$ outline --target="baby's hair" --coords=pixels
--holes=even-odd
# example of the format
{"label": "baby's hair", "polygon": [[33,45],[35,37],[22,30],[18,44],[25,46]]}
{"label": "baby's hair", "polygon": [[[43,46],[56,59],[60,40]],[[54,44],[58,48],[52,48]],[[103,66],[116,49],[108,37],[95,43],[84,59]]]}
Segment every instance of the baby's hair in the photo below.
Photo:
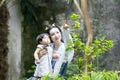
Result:
{"label": "baby's hair", "polygon": [[50,36],[46,33],[41,33],[43,34],[39,34],[36,39],[36,40],[39,45],[41,40],[42,42],[42,40],[45,35]]}

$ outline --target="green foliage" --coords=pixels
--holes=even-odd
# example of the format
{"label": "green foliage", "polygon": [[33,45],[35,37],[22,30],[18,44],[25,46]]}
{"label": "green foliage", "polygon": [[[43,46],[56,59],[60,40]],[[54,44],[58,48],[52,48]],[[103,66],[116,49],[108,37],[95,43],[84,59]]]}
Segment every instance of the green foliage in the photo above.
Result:
{"label": "green foliage", "polygon": [[53,76],[49,76],[49,74],[41,78],[36,79],[39,80],[66,80],[61,76],[55,76],[57,77]]}
{"label": "green foliage", "polygon": [[71,77],[68,79],[66,80],[120,80],[120,76],[119,78],[118,73],[120,73],[119,71],[102,71],[94,72],[96,71],[92,71],[88,74],[86,74],[84,73],[80,75],[76,75]]}
{"label": "green foliage", "polygon": [[35,65],[31,65],[33,66],[26,72],[28,73],[32,73],[33,74],[36,67]]}
{"label": "green foliage", "polygon": [[37,19],[36,11],[35,7],[30,0],[20,0],[21,10],[24,17],[24,19],[26,22],[27,23],[32,22],[32,23],[36,21],[37,21],[38,17]]}
{"label": "green foliage", "polygon": [[120,76],[119,78],[118,74],[120,72],[116,71],[104,71],[100,72],[102,71],[98,72],[91,71],[91,79],[94,80],[120,80]]}
{"label": "green foliage", "polygon": [[[81,56],[83,57],[79,57],[77,61],[79,62],[76,64],[80,64],[78,65],[80,70],[83,66],[84,68],[85,63],[84,62],[86,59],[88,62],[88,68],[90,69],[94,68],[93,67],[92,61],[98,56],[102,56],[101,55],[106,53],[109,49],[113,47],[114,44],[112,40],[108,40],[104,37],[98,38],[100,39],[96,38],[95,38],[90,46],[87,46],[85,42],[83,42],[80,38],[80,34],[75,32],[72,33],[73,39],[73,41],[75,52],[84,54]],[[74,29],[79,30],[80,27],[81,29],[81,25],[80,22],[76,21],[78,18],[79,20],[80,16],[76,14],[74,14],[70,17],[73,18],[71,19],[75,21]],[[86,55],[86,58],[84,58],[84,55]]]}
{"label": "green foliage", "polygon": [[[50,77],[52,76],[47,75],[42,78],[38,78],[37,80],[55,80],[53,79],[58,80],[120,80],[120,76],[117,75],[120,73],[120,71],[107,71],[103,70],[105,71],[96,71],[98,72],[92,71],[88,73],[90,74],[81,73],[83,74],[78,74],[71,76],[66,79],[60,76],[54,77]],[[26,80],[26,78],[21,79],[24,80]]]}
{"label": "green foliage", "polygon": [[80,16],[74,13],[71,15],[71,19],[74,20],[76,20],[80,18]]}
{"label": "green foliage", "polygon": [[79,69],[78,65],[74,62],[70,63],[68,66],[67,75],[66,76],[67,78],[71,76],[79,74]]}
{"label": "green foliage", "polygon": [[72,27],[76,28],[80,28],[80,23],[76,21],[74,26]]}
{"label": "green foliage", "polygon": [[40,79],[39,78],[36,80],[52,80],[51,76],[50,78],[49,75],[47,75],[45,76],[44,77]]}

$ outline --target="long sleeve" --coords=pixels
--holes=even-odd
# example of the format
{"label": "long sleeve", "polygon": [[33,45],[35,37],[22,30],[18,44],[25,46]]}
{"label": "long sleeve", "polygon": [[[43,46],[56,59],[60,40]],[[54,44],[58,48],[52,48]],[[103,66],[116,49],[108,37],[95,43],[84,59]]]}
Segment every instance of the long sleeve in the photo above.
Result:
{"label": "long sleeve", "polygon": [[48,57],[49,67],[50,73],[48,74],[52,75],[52,64],[51,63],[53,50],[50,46],[48,48],[47,46],[48,53]]}
{"label": "long sleeve", "polygon": [[[66,29],[62,28],[61,27],[63,40],[65,44],[66,49],[68,47],[68,43],[71,43],[69,44],[73,45],[73,42],[72,37],[70,33],[70,29]],[[65,54],[65,56],[67,59],[67,60],[69,64],[72,60],[74,55],[74,49],[70,49],[72,50],[67,50]]]}
{"label": "long sleeve", "polygon": [[57,54],[60,54],[60,57],[56,62],[54,69],[53,76],[58,76],[60,71],[60,69],[64,60],[65,53],[65,49],[64,42],[59,48],[57,52]]}

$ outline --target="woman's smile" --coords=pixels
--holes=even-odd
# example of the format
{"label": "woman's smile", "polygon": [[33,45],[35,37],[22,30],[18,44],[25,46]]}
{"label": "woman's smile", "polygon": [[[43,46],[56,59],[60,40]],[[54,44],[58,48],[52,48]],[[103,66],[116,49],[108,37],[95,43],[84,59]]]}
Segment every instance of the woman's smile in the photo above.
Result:
{"label": "woman's smile", "polygon": [[61,35],[60,31],[56,28],[54,28],[50,30],[50,34],[52,41],[56,43],[61,42]]}

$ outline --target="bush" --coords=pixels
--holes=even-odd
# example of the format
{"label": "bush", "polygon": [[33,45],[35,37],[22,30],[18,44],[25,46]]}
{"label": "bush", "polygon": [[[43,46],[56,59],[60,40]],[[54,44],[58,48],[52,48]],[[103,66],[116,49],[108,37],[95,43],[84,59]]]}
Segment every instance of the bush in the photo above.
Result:
{"label": "bush", "polygon": [[119,71],[102,71],[94,72],[96,71],[92,71],[88,74],[82,73],[83,74],[73,76],[66,80],[120,80],[120,76],[117,75],[120,73]]}

